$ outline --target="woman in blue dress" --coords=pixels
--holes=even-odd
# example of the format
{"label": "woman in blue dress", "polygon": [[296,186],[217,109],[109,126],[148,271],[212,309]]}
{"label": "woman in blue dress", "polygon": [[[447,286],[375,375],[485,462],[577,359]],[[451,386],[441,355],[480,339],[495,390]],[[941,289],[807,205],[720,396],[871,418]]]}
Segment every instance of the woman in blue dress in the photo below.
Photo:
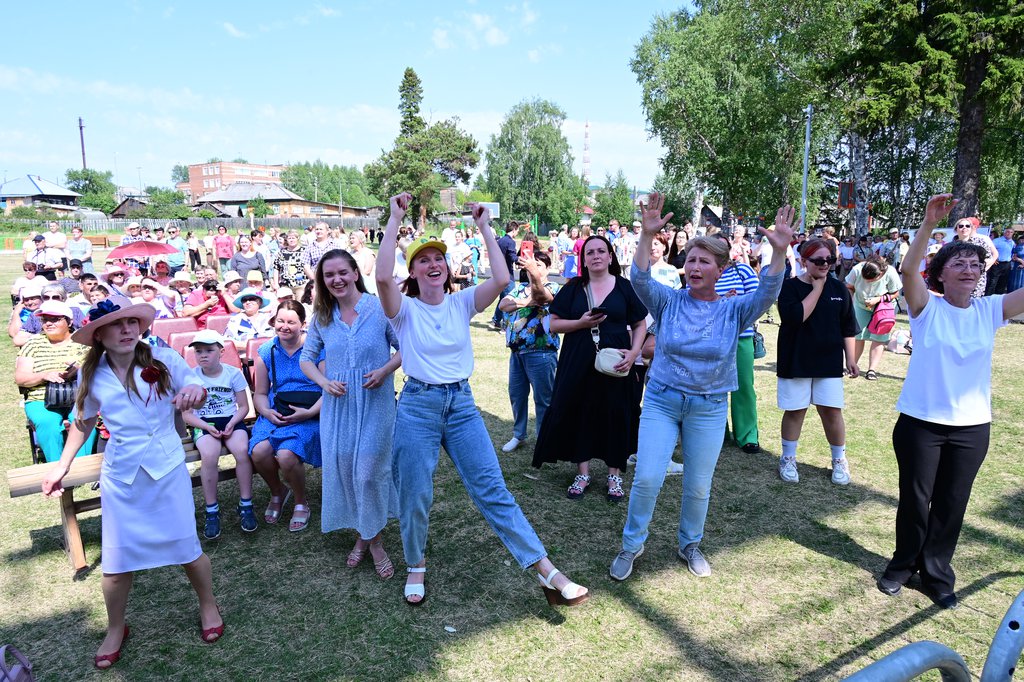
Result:
{"label": "woman in blue dress", "polygon": [[304,375],[300,367],[300,355],[306,336],[302,331],[306,316],[302,303],[287,301],[280,305],[274,319],[275,338],[259,347],[253,366],[254,383],[253,402],[259,416],[253,427],[249,449],[254,467],[267,483],[271,492],[271,499],[264,516],[266,524],[276,523],[289,497],[295,495],[295,504],[289,528],[293,533],[307,528],[310,512],[306,498],[305,465],[321,466],[321,448],[319,434],[319,417],[322,399],[321,389]]}
{"label": "woman in blue dress", "polygon": [[1016,243],[1011,253],[1011,266],[1007,290],[1007,294],[1024,287],[1024,234],[1017,237]]}
{"label": "woman in blue dress", "polygon": [[[390,351],[398,348],[398,341],[384,314],[379,299],[368,294],[354,256],[343,250],[330,250],[319,260],[315,274],[314,316],[308,330],[300,361],[301,370],[324,391],[320,422],[321,446],[324,454],[322,473],[323,504],[321,523],[323,533],[339,529],[355,529],[359,536],[346,562],[351,569],[359,565],[369,550],[377,573],[383,580],[394,576],[394,567],[384,548],[381,533],[389,518],[398,518],[397,493],[392,475],[392,440],[396,410],[393,373],[401,364],[401,355]],[[326,369],[321,372],[315,360],[323,354],[326,358]]]}

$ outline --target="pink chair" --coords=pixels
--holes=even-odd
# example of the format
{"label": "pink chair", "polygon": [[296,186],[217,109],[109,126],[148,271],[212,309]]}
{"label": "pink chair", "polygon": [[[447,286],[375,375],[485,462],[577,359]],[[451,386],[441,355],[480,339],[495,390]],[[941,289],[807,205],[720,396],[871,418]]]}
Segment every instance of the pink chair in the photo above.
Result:
{"label": "pink chair", "polygon": [[206,318],[206,328],[209,329],[214,330],[223,335],[226,333],[228,322],[232,316],[231,314],[218,314],[216,315],[211,315]]}
{"label": "pink chair", "polygon": [[185,332],[177,332],[170,334],[167,343],[177,352],[181,355],[185,356],[186,349],[198,333],[197,331],[189,331]]}
{"label": "pink chair", "polygon": [[152,323],[152,334],[158,337],[169,343],[170,335],[175,333],[199,331],[194,317],[188,317],[157,319]]}

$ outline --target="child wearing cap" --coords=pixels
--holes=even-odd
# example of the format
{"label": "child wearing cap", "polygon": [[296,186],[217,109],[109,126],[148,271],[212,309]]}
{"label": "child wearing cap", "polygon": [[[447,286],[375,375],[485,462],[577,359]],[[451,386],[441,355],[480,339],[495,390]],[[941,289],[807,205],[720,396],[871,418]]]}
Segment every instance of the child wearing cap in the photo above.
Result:
{"label": "child wearing cap", "polygon": [[204,537],[208,540],[216,539],[220,534],[220,510],[217,498],[218,462],[223,445],[234,456],[240,493],[240,501],[237,509],[242,530],[249,533],[258,529],[252,502],[253,467],[248,455],[248,432],[242,423],[249,409],[245,378],[238,368],[221,363],[221,354],[226,341],[217,331],[208,329],[199,332],[189,346],[194,350],[198,367],[194,371],[196,382],[208,391],[204,406],[182,413],[183,421],[193,429],[193,438],[201,457],[201,479],[205,503]]}

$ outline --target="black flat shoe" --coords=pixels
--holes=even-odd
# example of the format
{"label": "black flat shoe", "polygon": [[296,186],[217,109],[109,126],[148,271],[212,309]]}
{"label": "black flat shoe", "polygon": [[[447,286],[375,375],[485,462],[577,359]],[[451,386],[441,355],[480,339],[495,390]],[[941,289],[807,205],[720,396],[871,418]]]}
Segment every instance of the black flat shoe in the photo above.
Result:
{"label": "black flat shoe", "polygon": [[933,600],[940,608],[952,610],[957,609],[959,604],[957,595],[953,592],[941,594],[934,592],[930,593],[930,595]]}
{"label": "black flat shoe", "polygon": [[897,581],[896,581],[881,577],[876,581],[876,585],[879,591],[888,596],[896,596],[901,592],[903,585]]}
{"label": "black flat shoe", "polygon": [[742,446],[741,449],[744,452],[748,454],[758,454],[762,451],[758,443],[749,443]]}

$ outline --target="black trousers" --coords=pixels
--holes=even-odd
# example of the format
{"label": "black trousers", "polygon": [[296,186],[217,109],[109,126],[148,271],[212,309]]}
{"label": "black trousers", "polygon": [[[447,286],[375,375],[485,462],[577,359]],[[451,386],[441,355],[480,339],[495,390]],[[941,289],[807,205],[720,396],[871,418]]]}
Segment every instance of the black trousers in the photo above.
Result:
{"label": "black trousers", "polygon": [[920,572],[923,585],[939,594],[954,592],[955,575],[950,563],[958,540],[974,480],[986,456],[989,443],[990,423],[961,427],[936,424],[900,414],[892,435],[893,444],[899,468],[899,501],[896,519],[896,548],[884,574],[885,578],[905,584],[915,572]]}
{"label": "black trousers", "polygon": [[1001,294],[1006,294],[1009,277],[1011,263],[1008,261],[1004,262],[1000,261],[995,263],[989,270],[987,274],[986,291],[986,295]]}

